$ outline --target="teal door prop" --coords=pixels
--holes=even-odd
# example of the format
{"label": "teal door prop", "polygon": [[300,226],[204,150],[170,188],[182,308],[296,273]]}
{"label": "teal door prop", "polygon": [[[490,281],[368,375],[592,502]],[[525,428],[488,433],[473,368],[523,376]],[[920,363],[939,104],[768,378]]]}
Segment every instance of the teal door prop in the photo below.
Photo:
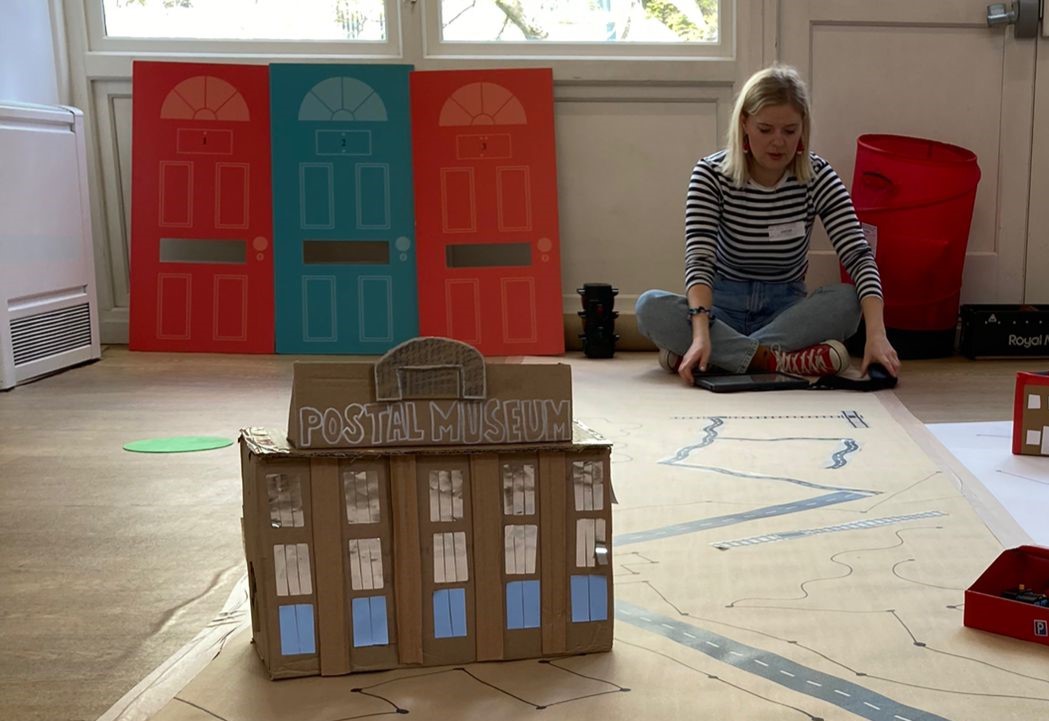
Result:
{"label": "teal door prop", "polygon": [[273,174],[276,342],[277,353],[380,354],[418,333],[409,97],[409,66],[276,64],[270,67]]}

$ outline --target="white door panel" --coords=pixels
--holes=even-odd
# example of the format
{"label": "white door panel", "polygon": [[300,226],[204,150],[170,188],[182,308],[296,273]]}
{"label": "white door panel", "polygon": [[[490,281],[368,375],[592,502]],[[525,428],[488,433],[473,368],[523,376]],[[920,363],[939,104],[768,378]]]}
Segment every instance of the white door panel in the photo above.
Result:
{"label": "white door panel", "polygon": [[[987,27],[986,4],[980,0],[939,0],[915,3],[910,0],[790,0],[781,17],[781,60],[798,67],[812,87],[814,151],[828,159],[851,188],[857,137],[865,133],[886,133],[917,136],[959,145],[976,153],[982,173],[969,237],[961,302],[1017,303],[1023,300],[1035,71],[1035,40],[1015,40],[1011,29]],[[838,280],[838,260],[821,232],[811,255],[810,288]]]}

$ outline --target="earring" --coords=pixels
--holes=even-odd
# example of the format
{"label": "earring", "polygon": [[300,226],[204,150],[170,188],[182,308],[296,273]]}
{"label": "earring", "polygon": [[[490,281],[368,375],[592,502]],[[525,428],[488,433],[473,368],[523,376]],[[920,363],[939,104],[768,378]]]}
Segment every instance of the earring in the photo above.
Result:
{"label": "earring", "polygon": [[799,142],[796,153],[799,157],[805,153],[805,150],[804,143],[800,141]]}
{"label": "earring", "polygon": [[744,135],[742,146],[744,153],[750,153],[751,148],[750,147],[749,136]]}

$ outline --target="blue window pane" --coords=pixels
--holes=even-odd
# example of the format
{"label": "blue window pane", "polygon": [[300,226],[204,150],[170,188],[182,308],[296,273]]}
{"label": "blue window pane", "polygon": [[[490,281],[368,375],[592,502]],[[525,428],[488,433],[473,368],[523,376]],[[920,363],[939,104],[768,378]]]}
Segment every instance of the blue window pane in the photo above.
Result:
{"label": "blue window pane", "polygon": [[571,576],[570,585],[572,604],[572,621],[576,623],[594,621],[606,621],[608,616],[608,579],[602,575],[589,575],[587,576]]}
{"label": "blue window pane", "polygon": [[511,582],[506,585],[507,630],[535,628],[540,628],[540,586],[537,580]]}
{"label": "blue window pane", "polygon": [[376,597],[358,598],[353,599],[351,607],[352,614],[354,646],[359,647],[389,645],[388,634],[387,608],[385,595]]}
{"label": "blue window pane", "polygon": [[607,594],[607,578],[599,575],[590,575],[589,580],[590,606],[590,621],[603,621],[607,620],[607,607],[608,603]]}
{"label": "blue window pane", "polygon": [[314,629],[314,613],[312,604],[296,604],[279,606],[279,621],[281,641],[281,653],[285,656],[317,653],[316,649]]}
{"label": "blue window pane", "polygon": [[461,588],[436,590],[433,595],[434,617],[434,638],[466,637],[467,633],[466,626],[465,589]]}
{"label": "blue window pane", "polygon": [[588,576],[572,576],[570,580],[570,585],[572,608],[572,621],[575,623],[590,621],[590,597]]}

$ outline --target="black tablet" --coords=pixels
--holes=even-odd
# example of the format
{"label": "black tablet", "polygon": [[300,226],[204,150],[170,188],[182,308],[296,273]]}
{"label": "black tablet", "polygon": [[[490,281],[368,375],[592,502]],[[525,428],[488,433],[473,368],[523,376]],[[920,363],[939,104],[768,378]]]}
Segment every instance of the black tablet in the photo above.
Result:
{"label": "black tablet", "polygon": [[804,378],[782,373],[752,373],[748,374],[720,375],[694,375],[694,382],[696,386],[715,392],[733,392],[801,389],[809,387],[810,383]]}

